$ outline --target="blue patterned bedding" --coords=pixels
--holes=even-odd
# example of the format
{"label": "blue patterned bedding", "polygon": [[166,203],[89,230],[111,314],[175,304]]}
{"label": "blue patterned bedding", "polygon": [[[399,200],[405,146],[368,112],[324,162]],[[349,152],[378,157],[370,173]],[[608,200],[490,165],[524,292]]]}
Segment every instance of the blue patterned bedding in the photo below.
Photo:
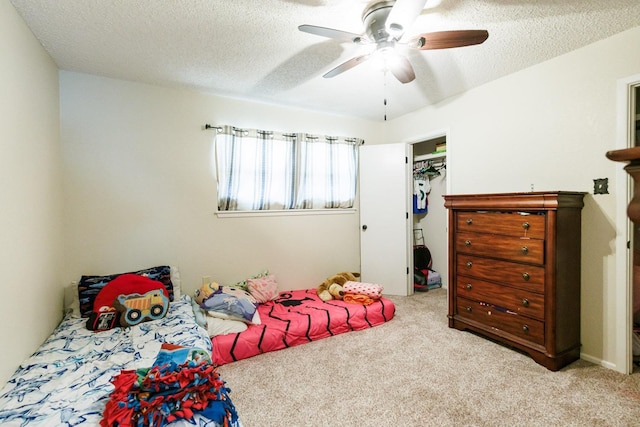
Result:
{"label": "blue patterned bedding", "polygon": [[[183,296],[181,300],[171,303],[167,317],[128,328],[116,328],[101,332],[92,332],[85,327],[86,319],[67,316],[38,350],[21,364],[19,368],[0,392],[0,425],[23,426],[98,426],[109,395],[115,389],[111,383],[112,377],[124,369],[138,369],[152,366],[163,342],[185,346],[202,348],[211,354],[211,341],[206,331],[196,324],[189,297]],[[218,426],[214,421],[203,419],[196,419],[196,426]],[[171,426],[194,425],[186,421],[170,423]]]}

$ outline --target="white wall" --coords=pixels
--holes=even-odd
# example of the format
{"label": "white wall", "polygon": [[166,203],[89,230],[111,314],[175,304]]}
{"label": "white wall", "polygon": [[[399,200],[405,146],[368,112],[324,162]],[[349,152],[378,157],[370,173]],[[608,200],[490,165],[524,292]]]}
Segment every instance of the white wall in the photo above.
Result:
{"label": "white wall", "polygon": [[381,124],[224,98],[183,90],[169,89],[70,72],[60,71],[61,108],[61,139],[63,150],[67,213],[65,220],[66,251],[65,281],[77,280],[83,274],[116,273],[165,264],[174,264],[179,267],[185,288],[192,293],[205,275],[221,283],[234,283],[267,268],[276,275],[282,290],[314,287],[328,276],[344,270],[359,271],[359,219],[357,213],[337,215],[314,215],[219,218],[215,215],[216,189],[212,168],[213,130],[202,130],[205,123],[286,131],[298,131],[359,137],[370,143],[380,143]]}
{"label": "white wall", "polygon": [[[618,80],[640,72],[640,55],[636,54],[640,39],[639,27],[485,85],[435,106],[402,117],[391,122],[387,130],[387,140],[399,141],[444,128],[449,129],[447,140],[448,161],[447,166],[452,193],[518,192],[529,191],[533,183],[535,190],[565,190],[591,192],[586,196],[582,219],[582,354],[584,358],[621,370],[623,357],[616,341],[616,317],[623,308],[616,306],[617,293],[624,291],[624,284],[616,282],[616,257],[627,254],[615,254],[615,238],[616,198],[626,194],[616,194],[616,171],[622,166],[606,159],[605,152],[616,148],[616,84]],[[611,195],[593,195],[593,179],[608,178]]]}
{"label": "white wall", "polygon": [[0,385],[4,384],[22,360],[32,353],[51,332],[60,319],[62,294],[60,270],[63,251],[61,233],[61,189],[58,114],[58,78],[57,67],[29,30],[8,0],[0,3],[0,26],[2,33],[0,40],[0,91],[2,98],[0,105],[0,236],[0,268],[2,272],[0,308],[0,340],[3,344],[0,354]]}

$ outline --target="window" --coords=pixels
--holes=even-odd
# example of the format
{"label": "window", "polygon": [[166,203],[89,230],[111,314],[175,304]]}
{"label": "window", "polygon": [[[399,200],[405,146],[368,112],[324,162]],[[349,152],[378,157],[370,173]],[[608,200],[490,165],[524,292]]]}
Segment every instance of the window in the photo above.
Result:
{"label": "window", "polygon": [[216,127],[215,145],[218,192],[218,210],[223,211],[240,211],[348,208],[354,205],[357,179],[357,147],[363,140],[352,138],[317,136],[302,133],[290,134],[256,130],[239,129],[231,126]]}

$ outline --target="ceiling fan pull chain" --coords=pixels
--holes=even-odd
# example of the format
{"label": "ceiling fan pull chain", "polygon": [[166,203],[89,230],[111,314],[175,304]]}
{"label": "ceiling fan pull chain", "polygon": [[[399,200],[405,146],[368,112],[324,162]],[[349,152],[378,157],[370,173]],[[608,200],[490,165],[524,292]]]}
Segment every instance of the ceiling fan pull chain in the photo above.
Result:
{"label": "ceiling fan pull chain", "polygon": [[386,67],[383,71],[383,95],[384,115],[384,121],[387,121],[387,70]]}
{"label": "ceiling fan pull chain", "polygon": [[385,110],[384,117],[384,121],[388,120],[387,119],[387,115],[386,110],[387,101],[385,97],[384,102]]}

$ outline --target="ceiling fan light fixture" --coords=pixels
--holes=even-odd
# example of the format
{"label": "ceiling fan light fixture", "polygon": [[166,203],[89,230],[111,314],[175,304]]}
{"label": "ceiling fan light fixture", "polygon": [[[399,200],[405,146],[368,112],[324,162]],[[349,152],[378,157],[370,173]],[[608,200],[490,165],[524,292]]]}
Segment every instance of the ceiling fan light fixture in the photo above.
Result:
{"label": "ceiling fan light fixture", "polygon": [[386,43],[384,46],[380,46],[372,53],[371,57],[373,65],[378,69],[383,72],[391,70],[395,66],[399,60],[399,55],[396,50],[394,44],[390,43]]}
{"label": "ceiling fan light fixture", "polygon": [[386,30],[390,38],[394,40],[398,40],[403,36],[404,32],[404,28],[401,24],[395,23],[391,23],[391,24],[387,26]]}

